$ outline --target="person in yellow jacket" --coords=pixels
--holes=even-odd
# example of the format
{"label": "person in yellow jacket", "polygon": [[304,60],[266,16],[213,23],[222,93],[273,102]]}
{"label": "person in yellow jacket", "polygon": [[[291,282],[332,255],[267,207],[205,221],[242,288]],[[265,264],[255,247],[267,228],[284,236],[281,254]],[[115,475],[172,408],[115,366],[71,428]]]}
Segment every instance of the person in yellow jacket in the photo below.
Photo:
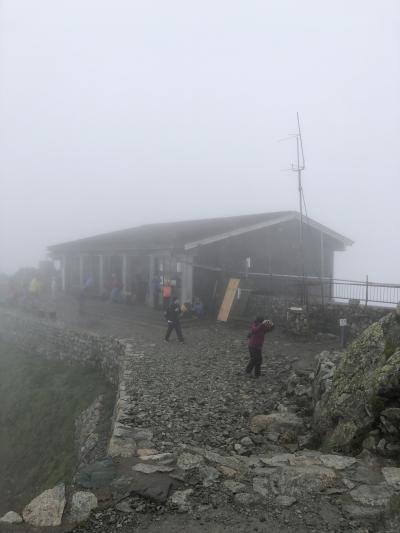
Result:
{"label": "person in yellow jacket", "polygon": [[38,305],[39,298],[39,294],[41,289],[41,284],[37,276],[34,276],[31,281],[29,285],[29,294],[31,302],[32,308],[36,308]]}

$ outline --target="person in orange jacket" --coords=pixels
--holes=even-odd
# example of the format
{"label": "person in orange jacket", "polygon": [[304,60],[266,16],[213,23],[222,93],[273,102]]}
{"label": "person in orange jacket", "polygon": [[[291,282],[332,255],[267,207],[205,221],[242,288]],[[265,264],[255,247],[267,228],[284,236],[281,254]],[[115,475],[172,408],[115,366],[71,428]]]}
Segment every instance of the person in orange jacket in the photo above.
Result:
{"label": "person in orange jacket", "polygon": [[172,294],[172,287],[169,281],[168,280],[163,287],[163,293],[162,291],[163,297],[163,308],[165,312],[168,308],[171,300]]}

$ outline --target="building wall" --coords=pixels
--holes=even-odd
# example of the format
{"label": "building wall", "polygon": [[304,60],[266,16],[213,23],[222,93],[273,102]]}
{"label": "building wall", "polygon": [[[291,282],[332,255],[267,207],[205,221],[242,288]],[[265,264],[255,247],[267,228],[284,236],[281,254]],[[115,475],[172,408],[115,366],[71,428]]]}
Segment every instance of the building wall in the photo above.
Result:
{"label": "building wall", "polygon": [[[246,271],[246,256],[251,258],[250,274],[259,273],[269,273],[301,276],[303,272],[299,239],[299,224],[294,221],[244,234],[201,247],[197,252],[195,263],[206,266],[220,268],[221,272],[206,269],[196,268],[194,274],[194,294],[198,295],[208,301],[215,292],[215,285],[217,285],[218,298],[221,299],[229,277],[237,275]],[[321,233],[313,228],[305,225],[303,234],[304,242],[304,273],[311,276],[333,276],[334,253],[335,241],[325,235],[323,239],[323,250],[321,250]],[[259,290],[271,294],[280,292],[284,289],[286,293],[293,292],[293,297],[297,297],[296,291],[300,289],[292,282],[293,287],[290,287],[290,281],[250,275],[246,284],[241,284],[252,290]],[[315,290],[320,291],[319,283]]]}
{"label": "building wall", "polygon": [[[297,275],[302,275],[301,249],[299,243],[299,223],[291,221],[280,225],[240,235],[199,248],[196,257],[197,263],[215,267],[220,267],[224,270],[230,272],[245,271],[245,257],[250,257],[252,262],[251,271],[258,272]],[[320,232],[304,224],[304,270],[307,275],[321,276],[321,236]],[[324,240],[324,254],[323,258],[324,270],[328,276],[332,274],[333,256],[334,252],[333,241],[325,235]]]}
{"label": "building wall", "polygon": [[[251,257],[251,272],[299,275],[303,273],[301,250],[299,243],[299,224],[296,220],[277,225],[232,237],[210,244],[201,246],[193,251],[193,263],[213,268],[208,270],[195,267],[193,275],[191,265],[192,255],[183,253],[183,250],[159,250],[152,253],[135,251],[112,255],[111,248],[106,251],[103,260],[103,276],[100,275],[99,256],[79,255],[67,257],[66,264],[66,285],[68,289],[79,287],[88,274],[92,274],[100,292],[114,272],[122,283],[126,292],[134,292],[136,285],[144,290],[148,303],[153,302],[151,283],[155,275],[162,280],[172,280],[175,284],[175,294],[183,301],[190,301],[195,295],[208,302],[218,292],[223,293],[228,277],[246,271],[246,258]],[[334,248],[339,244],[328,236],[323,237],[323,254],[321,254],[321,232],[304,224],[304,273],[308,275],[333,277]],[[260,277],[255,283],[256,288],[267,288],[266,280]]]}

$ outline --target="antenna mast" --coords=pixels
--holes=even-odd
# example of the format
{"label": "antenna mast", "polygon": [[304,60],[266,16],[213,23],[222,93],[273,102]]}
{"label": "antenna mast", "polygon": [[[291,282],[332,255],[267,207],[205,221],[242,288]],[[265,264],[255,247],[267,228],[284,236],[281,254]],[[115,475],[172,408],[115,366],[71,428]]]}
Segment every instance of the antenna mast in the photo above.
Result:
{"label": "antenna mast", "polygon": [[303,300],[305,295],[304,288],[305,264],[304,259],[304,242],[303,219],[303,201],[302,176],[302,172],[305,168],[305,162],[302,139],[299,115],[297,111],[297,119],[298,131],[296,135],[297,166],[292,164],[292,171],[297,172],[298,180],[299,206],[300,217],[299,226],[299,239],[301,259],[301,270],[303,281]]}

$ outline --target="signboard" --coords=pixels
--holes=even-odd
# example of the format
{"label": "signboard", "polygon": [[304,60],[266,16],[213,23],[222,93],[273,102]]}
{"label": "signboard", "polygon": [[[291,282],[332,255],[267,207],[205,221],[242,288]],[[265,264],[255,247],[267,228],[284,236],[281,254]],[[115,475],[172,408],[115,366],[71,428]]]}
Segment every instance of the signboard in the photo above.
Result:
{"label": "signboard", "polygon": [[236,278],[230,278],[225,294],[223,301],[220,308],[217,320],[225,322],[228,320],[229,314],[231,310],[235,295],[240,283],[240,279]]}
{"label": "signboard", "polygon": [[339,319],[339,323],[340,327],[344,327],[347,326],[347,319],[343,318],[344,319]]}

